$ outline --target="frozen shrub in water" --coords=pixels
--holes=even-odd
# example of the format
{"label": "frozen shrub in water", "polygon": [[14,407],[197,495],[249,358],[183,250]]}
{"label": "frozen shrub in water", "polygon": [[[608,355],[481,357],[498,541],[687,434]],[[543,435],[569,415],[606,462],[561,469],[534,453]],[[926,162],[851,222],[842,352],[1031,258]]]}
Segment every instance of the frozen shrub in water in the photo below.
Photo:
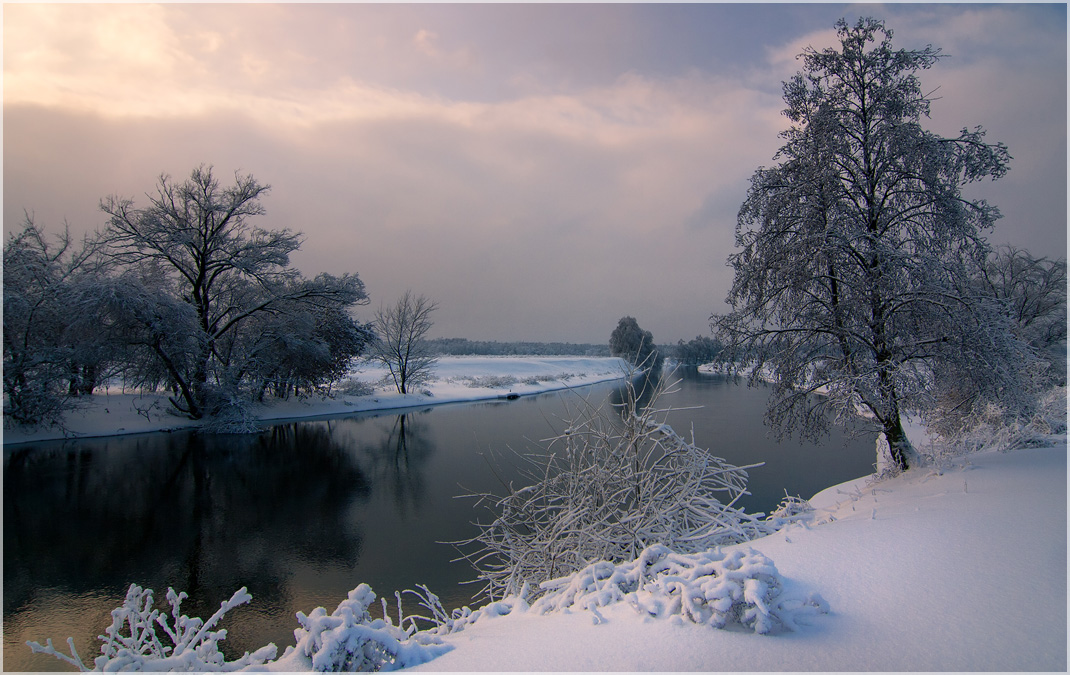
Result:
{"label": "frozen shrub in water", "polygon": [[[252,599],[244,587],[239,590],[206,622],[179,614],[181,602],[188,595],[168,590],[172,620],[153,606],[153,590],[131,585],[123,606],[112,612],[113,623],[100,638],[103,642],[100,656],[94,660],[95,671],[234,671],[248,668],[259,669],[268,662],[285,670],[348,671],[385,671],[414,666],[432,659],[451,648],[442,644],[436,634],[418,631],[413,620],[407,629],[402,628],[399,597],[399,625],[394,625],[384,611],[384,619],[370,619],[367,609],[377,597],[366,584],[360,584],[329,616],[322,607],[307,615],[299,612],[297,618],[301,627],[295,630],[296,647],[288,647],[282,658],[274,662],[277,650],[272,643],[234,661],[227,662],[217,646],[226,636],[226,629],[215,630],[216,625],[227,611]],[[27,642],[33,652],[51,655],[84,671],[89,670],[76,652],[72,639],[68,638],[69,655],[57,651],[49,639],[44,647],[36,642]]]}

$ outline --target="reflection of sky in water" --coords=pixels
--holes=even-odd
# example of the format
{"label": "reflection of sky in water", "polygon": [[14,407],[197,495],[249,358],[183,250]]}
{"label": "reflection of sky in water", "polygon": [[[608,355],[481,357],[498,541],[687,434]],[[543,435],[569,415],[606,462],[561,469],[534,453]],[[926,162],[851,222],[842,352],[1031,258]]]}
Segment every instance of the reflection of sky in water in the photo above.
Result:
{"label": "reflection of sky in water", "polygon": [[[564,425],[561,420],[584,403],[573,391],[503,403],[448,405],[403,416],[388,414],[279,425],[257,436],[202,437],[186,432],[55,443],[6,450],[4,473],[4,669],[53,669],[63,665],[47,656],[31,655],[24,641],[51,638],[61,645],[70,634],[87,664],[99,653],[97,639],[131,582],[154,589],[159,604],[170,586],[190,593],[183,612],[206,619],[234,590],[247,585],[254,601],[231,611],[222,625],[230,631],[223,648],[231,658],[273,640],[282,653],[297,625],[294,613],[323,606],[332,611],[351,588],[365,581],[397,611],[392,592],[425,583],[450,607],[468,603],[479,585],[457,585],[475,575],[453,547],[440,543],[472,537],[471,520],[488,516],[459,494],[484,491],[503,493],[501,482],[519,478],[509,463],[511,452],[529,453]],[[687,438],[693,422],[697,444],[737,465],[766,460],[766,466],[752,470],[747,510],[769,510],[788,492],[808,497],[823,487],[868,473],[873,460],[872,439],[858,439],[848,451],[835,441],[818,448],[770,441],[762,424],[766,392],[704,376],[684,381],[683,389],[660,403],[677,407],[704,405],[702,409],[673,412],[669,422]],[[599,402],[614,387],[602,385],[583,390]]]}

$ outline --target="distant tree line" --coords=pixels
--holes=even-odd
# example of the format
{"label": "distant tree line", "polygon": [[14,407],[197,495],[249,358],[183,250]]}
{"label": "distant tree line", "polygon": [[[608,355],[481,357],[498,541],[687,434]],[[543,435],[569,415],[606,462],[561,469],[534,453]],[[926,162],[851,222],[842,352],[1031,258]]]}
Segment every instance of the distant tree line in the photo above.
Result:
{"label": "distant tree line", "polygon": [[244,422],[246,404],[269,393],[279,397],[326,388],[346,374],[352,357],[362,354],[376,336],[371,327],[354,319],[349,310],[368,301],[363,282],[355,274],[304,276],[289,264],[289,255],[300,247],[300,235],[285,229],[272,231],[252,226],[249,219],[264,212],[260,199],[270,188],[251,176],[235,174],[235,184],[223,188],[210,168],[198,167],[181,183],[163,174],[145,206],[137,207],[131,199],[109,196],[99,206],[109,219],[105,229],[76,243],[66,232],[50,240],[29,214],[22,229],[6,238],[3,255],[3,376],[5,421],[27,424],[59,422],[64,411],[106,382],[117,380],[130,387],[168,391],[174,411],[193,419],[209,417]]}
{"label": "distant tree line", "polygon": [[430,352],[444,355],[523,356],[577,356],[606,357],[610,356],[610,347],[606,344],[559,342],[507,341],[481,341],[462,338],[436,338],[425,341]]}

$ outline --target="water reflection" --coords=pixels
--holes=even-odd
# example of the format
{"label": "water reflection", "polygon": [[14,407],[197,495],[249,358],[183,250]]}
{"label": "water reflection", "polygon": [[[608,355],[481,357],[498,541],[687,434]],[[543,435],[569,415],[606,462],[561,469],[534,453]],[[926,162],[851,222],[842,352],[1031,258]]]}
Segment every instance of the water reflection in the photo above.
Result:
{"label": "water reflection", "polygon": [[155,587],[159,599],[168,585],[189,592],[188,610],[208,616],[223,598],[241,586],[248,586],[262,612],[274,613],[286,599],[286,583],[297,560],[314,566],[347,565],[360,555],[362,534],[345,515],[350,505],[368,500],[369,479],[352,452],[336,442],[324,427],[294,424],[276,427],[256,437],[216,437],[179,433],[20,449],[4,454],[4,620],[32,602],[40,589],[58,587],[73,595],[102,592],[120,600],[130,582]]}

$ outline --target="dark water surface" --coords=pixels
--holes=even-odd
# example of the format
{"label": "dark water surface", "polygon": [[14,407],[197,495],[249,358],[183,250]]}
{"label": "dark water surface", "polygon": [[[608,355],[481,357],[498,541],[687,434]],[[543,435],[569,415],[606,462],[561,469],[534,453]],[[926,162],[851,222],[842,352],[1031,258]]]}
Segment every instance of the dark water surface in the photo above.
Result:
{"label": "dark water surface", "polygon": [[[215,436],[178,432],[16,446],[4,450],[3,670],[63,670],[65,665],[51,657],[31,654],[25,640],[64,642],[71,635],[87,666],[99,652],[99,640],[131,582],[154,589],[159,608],[169,586],[189,594],[182,613],[207,619],[238,587],[247,586],[254,600],[230,611],[222,622],[229,634],[222,646],[230,658],[274,641],[280,654],[293,641],[294,613],[324,606],[331,612],[353,587],[364,581],[394,605],[393,592],[423,583],[440,596],[447,608],[471,603],[473,571],[445,541],[463,540],[476,533],[470,521],[487,515],[459,496],[472,491],[502,492],[499,480],[516,478],[510,451],[530,452],[563,427],[562,421],[584,396],[593,403],[620,395],[617,385],[598,385],[571,392],[553,393],[506,402],[464,404],[276,425],[255,436]],[[696,443],[734,464],[767,463],[750,471],[750,496],[740,505],[749,511],[769,511],[786,493],[808,497],[828,486],[872,472],[873,435],[848,440],[837,434],[819,446],[773,442],[762,423],[767,392],[692,371],[681,371],[681,391],[661,401],[676,407],[703,405],[703,409],[673,412],[668,422],[686,438],[693,424]]]}

